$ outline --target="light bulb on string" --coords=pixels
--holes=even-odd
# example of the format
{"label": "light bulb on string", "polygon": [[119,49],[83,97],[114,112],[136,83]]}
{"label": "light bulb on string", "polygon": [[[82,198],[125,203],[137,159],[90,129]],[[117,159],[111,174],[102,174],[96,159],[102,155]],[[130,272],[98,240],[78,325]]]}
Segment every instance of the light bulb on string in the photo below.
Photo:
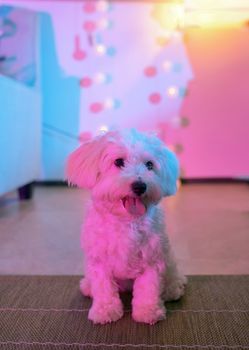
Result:
{"label": "light bulb on string", "polygon": [[103,12],[107,12],[111,10],[112,9],[112,5],[110,4],[111,3],[105,0],[101,0],[97,2],[96,7],[98,11]]}
{"label": "light bulb on string", "polygon": [[104,30],[113,28],[113,22],[110,20],[106,18],[104,18],[98,22],[98,26],[100,30],[101,29]]}
{"label": "light bulb on string", "polygon": [[119,100],[115,98],[110,98],[110,97],[106,99],[104,103],[105,108],[110,110],[113,109],[117,109],[121,107],[121,103],[120,100]]}
{"label": "light bulb on string", "polygon": [[166,92],[167,94],[170,98],[174,98],[178,97],[179,93],[179,91],[177,87],[175,86],[170,86],[167,90]]}
{"label": "light bulb on string", "polygon": [[103,125],[99,127],[98,131],[99,135],[101,133],[105,133],[109,131],[109,129],[107,125]]}
{"label": "light bulb on string", "polygon": [[102,56],[105,55],[105,54],[107,50],[107,48],[102,44],[97,44],[95,48],[96,51],[98,55]]}
{"label": "light bulb on string", "polygon": [[165,60],[162,64],[162,66],[164,70],[164,71],[169,72],[172,68],[173,63],[171,61],[167,60]]}

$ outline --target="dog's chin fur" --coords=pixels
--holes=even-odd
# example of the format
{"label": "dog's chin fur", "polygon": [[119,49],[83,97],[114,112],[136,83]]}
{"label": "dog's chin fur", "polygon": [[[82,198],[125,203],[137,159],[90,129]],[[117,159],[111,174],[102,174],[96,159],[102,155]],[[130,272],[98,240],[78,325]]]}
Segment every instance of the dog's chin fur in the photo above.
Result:
{"label": "dog's chin fur", "polygon": [[[82,232],[81,242],[85,255],[85,276],[82,280],[80,286],[82,293],[93,298],[93,303],[88,316],[93,322],[102,324],[118,320],[123,314],[123,308],[119,295],[120,290],[132,289],[133,293],[132,308],[132,316],[135,321],[152,324],[165,318],[164,300],[177,300],[183,295],[186,279],[178,270],[165,232],[164,215],[158,204],[163,197],[176,193],[176,183],[178,175],[178,163],[173,153],[167,149],[163,143],[154,136],[140,133],[134,130],[124,132],[109,132],[83,144],[70,155],[67,166],[67,174],[69,182],[84,188],[91,190],[91,199]],[[135,194],[131,184],[138,181],[146,185],[144,193]],[[116,159],[123,159],[123,166],[116,166]]]}

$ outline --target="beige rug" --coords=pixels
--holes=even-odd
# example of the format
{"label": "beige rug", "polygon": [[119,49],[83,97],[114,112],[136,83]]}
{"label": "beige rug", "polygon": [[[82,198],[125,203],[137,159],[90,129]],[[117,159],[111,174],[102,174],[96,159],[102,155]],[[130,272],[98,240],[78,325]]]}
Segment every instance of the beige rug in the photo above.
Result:
{"label": "beige rug", "polygon": [[135,323],[131,318],[130,307],[130,295],[122,295],[126,311],[124,317],[118,322],[102,326],[93,324],[87,320],[87,314],[92,301],[82,296],[79,291],[79,276],[0,276],[0,349],[11,349],[30,350],[47,349],[90,350],[125,349],[132,350],[138,349],[145,350],[152,349],[156,350],[165,349],[172,350],[179,349],[205,349],[209,350],[218,349],[249,349],[249,276],[190,276],[186,294],[181,301],[167,304],[167,319],[153,326]]}

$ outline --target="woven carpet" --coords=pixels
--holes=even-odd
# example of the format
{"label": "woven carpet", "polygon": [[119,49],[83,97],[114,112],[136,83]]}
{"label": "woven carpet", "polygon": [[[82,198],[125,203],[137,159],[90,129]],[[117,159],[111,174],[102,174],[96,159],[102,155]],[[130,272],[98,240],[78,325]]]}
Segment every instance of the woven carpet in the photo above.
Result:
{"label": "woven carpet", "polygon": [[82,296],[79,291],[79,276],[0,276],[0,349],[36,350],[41,349],[90,350],[123,349],[131,350],[136,349],[146,350],[151,349],[159,350],[164,349],[172,350],[179,349],[205,349],[209,350],[218,349],[249,349],[249,276],[190,276],[186,294],[181,301],[166,304],[167,308],[167,319],[152,326],[135,323],[131,318],[131,298],[128,294],[122,296],[126,311],[124,317],[117,322],[105,325],[93,325],[87,318],[87,314],[92,301]]}

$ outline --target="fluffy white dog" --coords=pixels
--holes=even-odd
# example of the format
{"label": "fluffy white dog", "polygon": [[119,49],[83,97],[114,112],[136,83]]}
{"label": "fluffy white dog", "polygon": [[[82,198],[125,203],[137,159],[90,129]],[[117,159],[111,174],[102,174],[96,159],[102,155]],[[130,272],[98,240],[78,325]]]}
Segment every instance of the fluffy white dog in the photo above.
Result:
{"label": "fluffy white dog", "polygon": [[67,167],[67,176],[69,183],[91,190],[91,200],[83,227],[82,236],[82,245],[85,255],[85,277],[81,280],[80,287],[83,294],[94,299],[88,316],[93,322],[102,324],[118,320],[123,316],[123,306],[119,296],[119,291],[133,289],[132,310],[132,316],[135,321],[152,324],[165,318],[165,311],[164,301],[177,300],[183,295],[186,282],[186,278],[179,273],[171,251],[168,238],[165,232],[164,215],[158,204],[163,197],[173,195],[176,191],[176,183],[178,175],[178,163],[174,154],[155,136],[141,133],[133,129],[128,131],[120,132],[108,132],[84,143],[69,156]]}

